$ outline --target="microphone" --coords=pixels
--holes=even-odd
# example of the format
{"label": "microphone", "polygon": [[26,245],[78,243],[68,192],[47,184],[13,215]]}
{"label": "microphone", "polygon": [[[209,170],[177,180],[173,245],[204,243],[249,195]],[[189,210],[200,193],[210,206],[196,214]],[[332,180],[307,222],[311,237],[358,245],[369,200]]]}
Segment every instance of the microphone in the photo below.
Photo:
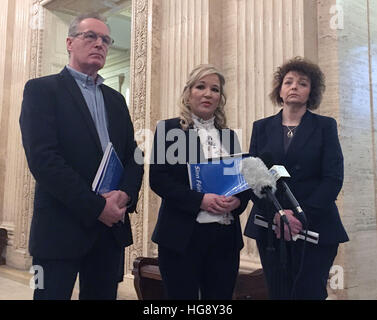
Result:
{"label": "microphone", "polygon": [[260,158],[254,157],[248,157],[241,160],[241,172],[244,177],[246,181],[253,191],[258,198],[268,197],[266,198],[272,202],[284,222],[289,226],[289,223],[285,213],[281,205],[277,199],[275,195],[276,187],[276,181],[272,175],[269,172],[266,166]]}
{"label": "microphone", "polygon": [[291,191],[288,185],[284,180],[284,178],[289,178],[291,177],[285,167],[281,165],[272,165],[272,156],[269,152],[262,154],[261,158],[265,164],[269,168],[269,173],[274,177],[275,181],[279,183],[282,187],[283,191],[285,195],[288,199],[297,214],[302,216],[305,224],[307,222],[305,214],[303,210],[299,204],[297,200]]}

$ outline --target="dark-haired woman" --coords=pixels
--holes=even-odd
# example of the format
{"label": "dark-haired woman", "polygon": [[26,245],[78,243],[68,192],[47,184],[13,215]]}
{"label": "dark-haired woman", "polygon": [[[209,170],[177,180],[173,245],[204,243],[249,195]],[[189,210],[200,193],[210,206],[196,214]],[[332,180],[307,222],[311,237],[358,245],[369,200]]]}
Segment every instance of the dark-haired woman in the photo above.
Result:
{"label": "dark-haired woman", "polygon": [[[256,240],[271,299],[327,299],[327,285],[330,269],[337,254],[339,244],[349,240],[341,221],[335,201],[341,189],[343,181],[343,157],[338,137],[336,120],[310,112],[319,106],[325,89],[324,76],[318,66],[303,58],[297,57],[280,66],[274,76],[273,90],[270,95],[272,102],[283,107],[277,114],[254,122],[249,152],[256,157],[262,157],[267,154],[272,158],[273,164],[284,165],[291,176],[288,185],[305,212],[308,229],[319,233],[319,244],[314,244],[300,240],[292,241],[287,227],[285,227],[284,235],[280,234],[280,217],[265,200],[255,201],[244,234]],[[302,215],[292,211],[292,207],[282,193],[277,192],[278,198],[282,204],[294,235],[303,230],[305,221]],[[254,214],[261,214],[277,225],[275,233],[269,236],[268,230],[254,224]],[[280,238],[284,238],[286,242],[282,245]],[[302,255],[305,242],[305,256]]]}

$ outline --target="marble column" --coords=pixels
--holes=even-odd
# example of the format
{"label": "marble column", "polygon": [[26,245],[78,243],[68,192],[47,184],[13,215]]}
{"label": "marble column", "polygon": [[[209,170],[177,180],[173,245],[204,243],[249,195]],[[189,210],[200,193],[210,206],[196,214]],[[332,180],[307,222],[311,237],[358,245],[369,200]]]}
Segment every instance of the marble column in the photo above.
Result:
{"label": "marble column", "polygon": [[28,268],[30,264],[30,258],[27,250],[29,229],[32,211],[33,183],[27,165],[22,145],[18,120],[21,107],[23,87],[25,83],[30,77],[30,66],[32,50],[31,45],[32,30],[30,23],[32,14],[31,9],[33,4],[31,0],[17,0],[10,2],[13,6],[8,6],[8,10],[14,9],[13,15],[10,10],[8,16],[8,28],[12,35],[7,38],[7,44],[11,47],[9,55],[6,55],[6,65],[7,71],[4,77],[4,85],[9,87],[9,92],[3,100],[2,109],[2,122],[1,148],[3,155],[4,167],[1,171],[4,176],[3,184],[2,215],[2,226],[8,228],[9,238],[6,255],[8,265],[24,269]]}
{"label": "marble column", "polygon": [[357,1],[343,0],[341,1],[318,1],[319,31],[319,62],[327,77],[327,89],[321,109],[321,113],[332,116],[337,119],[339,134],[344,156],[345,174],[343,187],[337,202],[345,226],[351,241],[341,246],[335,264],[340,266],[344,272],[344,290],[335,289],[331,292],[339,299],[376,299],[377,277],[376,269],[377,259],[376,198],[376,185],[377,181],[376,162],[376,96],[376,61],[377,57],[375,36],[377,32],[376,18],[377,8],[375,1]]}
{"label": "marble column", "polygon": [[[273,73],[284,61],[298,55],[304,56],[307,43],[305,39],[314,36],[309,34],[313,27],[309,23],[305,24],[306,19],[310,18],[315,21],[315,12],[309,13],[306,7],[305,1],[298,0],[275,1],[271,0],[232,0],[224,2],[222,20],[222,66],[227,80],[226,89],[228,93],[227,116],[230,127],[236,128],[244,151],[248,151],[253,120],[254,121],[278,112],[278,108],[274,107],[269,100],[268,95],[271,90]],[[244,237],[245,247],[241,253],[241,269],[250,270],[260,267],[259,258],[254,240]],[[241,217],[241,223],[244,228],[251,208],[251,204]]]}
{"label": "marble column", "polygon": [[[4,185],[6,162],[6,153],[7,133],[9,113],[9,99],[10,87],[9,78],[5,76],[10,74],[11,66],[8,62],[12,54],[12,49],[13,41],[9,35],[12,35],[13,29],[14,4],[7,0],[2,2],[2,11],[3,13],[0,17],[0,31],[1,29],[0,40],[3,45],[0,48],[0,134],[0,206],[2,206],[4,197]],[[3,225],[9,223],[9,218],[5,217],[3,210],[0,210],[0,224]]]}
{"label": "marble column", "polygon": [[[153,1],[147,0],[135,0],[132,4],[132,15],[131,54],[130,63],[131,67],[130,106],[131,116],[133,121],[135,133],[135,138],[140,148],[144,151],[149,147],[144,133],[149,120],[147,99],[149,99],[148,84],[150,68],[150,62],[148,59],[149,42],[151,38],[152,28],[151,24],[154,19],[152,9],[153,5]],[[147,180],[144,175],[144,180],[140,194],[137,209],[137,213],[131,214],[131,221],[134,244],[126,249],[126,264],[125,269],[126,279],[132,280],[131,272],[133,267],[133,262],[137,256],[148,256],[148,245],[150,237],[148,239],[149,196],[145,181]]]}

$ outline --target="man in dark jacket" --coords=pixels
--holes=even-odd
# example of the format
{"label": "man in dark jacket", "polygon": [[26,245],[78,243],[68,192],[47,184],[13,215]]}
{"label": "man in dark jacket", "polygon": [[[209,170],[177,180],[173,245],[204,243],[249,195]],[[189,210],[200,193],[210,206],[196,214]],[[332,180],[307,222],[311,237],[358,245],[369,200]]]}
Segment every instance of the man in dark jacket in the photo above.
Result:
{"label": "man in dark jacket", "polygon": [[[114,90],[102,84],[103,78],[96,73],[104,66],[109,47],[113,41],[109,34],[109,29],[102,18],[95,14],[78,16],[71,24],[66,42],[69,55],[69,64],[58,74],[31,80],[26,83],[20,119],[23,143],[29,167],[36,181],[33,218],[31,225],[29,248],[34,264],[43,267],[43,283],[37,283],[33,299],[70,299],[77,275],[80,274],[80,299],[116,299],[118,280],[123,277],[124,248],[133,242],[128,214],[135,210],[143,174],[143,167],[135,161],[134,155],[137,148],[133,127],[124,97]],[[96,194],[90,189],[106,147],[111,141],[124,167],[124,173],[118,189],[101,195]]]}

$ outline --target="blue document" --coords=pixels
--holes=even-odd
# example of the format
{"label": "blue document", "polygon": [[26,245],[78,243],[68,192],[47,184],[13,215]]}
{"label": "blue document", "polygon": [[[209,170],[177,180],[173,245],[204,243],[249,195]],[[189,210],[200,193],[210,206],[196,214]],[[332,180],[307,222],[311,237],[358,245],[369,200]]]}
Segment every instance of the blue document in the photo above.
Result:
{"label": "blue document", "polygon": [[109,142],[104,153],[103,157],[92,185],[92,190],[98,194],[106,193],[119,188],[119,184],[124,172],[124,168],[111,142]]}
{"label": "blue document", "polygon": [[246,154],[236,154],[231,156],[209,159],[205,162],[196,164],[187,164],[191,189],[203,193],[214,193],[220,195],[230,196],[241,192],[250,188],[240,171],[241,160],[246,157],[251,155]]}

